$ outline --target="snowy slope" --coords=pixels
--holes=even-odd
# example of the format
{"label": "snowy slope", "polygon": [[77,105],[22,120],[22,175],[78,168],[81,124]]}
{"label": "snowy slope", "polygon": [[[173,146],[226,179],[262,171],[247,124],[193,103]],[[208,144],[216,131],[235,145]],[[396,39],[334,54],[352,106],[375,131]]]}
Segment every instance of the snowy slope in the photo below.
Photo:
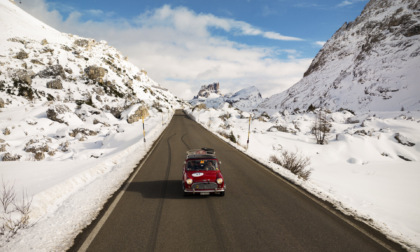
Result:
{"label": "snowy slope", "polygon": [[334,111],[341,108],[356,111],[385,111],[416,110],[420,109],[420,11],[420,2],[413,0],[371,0],[356,20],[342,26],[324,46],[315,58],[301,81],[282,93],[274,95],[261,105],[261,109],[294,110],[306,111],[311,104],[316,107],[324,107]]}
{"label": "snowy slope", "polygon": [[[60,33],[30,16],[9,1],[1,1],[0,10],[2,32],[0,36],[0,63],[0,97],[4,112],[1,116],[5,119],[10,118],[9,122],[4,121],[0,124],[4,136],[0,136],[7,145],[0,154],[0,160],[8,153],[12,156],[20,156],[20,160],[31,160],[37,151],[28,151],[29,141],[51,143],[46,159],[51,160],[65,159],[72,155],[70,149],[62,156],[59,146],[76,137],[80,139],[114,130],[122,124],[139,120],[139,117],[129,119],[140,107],[161,112],[171,110],[177,103],[173,95],[161,88],[141,70],[132,64],[114,48],[107,45],[105,41],[98,42],[73,35]],[[15,117],[6,114],[18,115],[23,108],[27,114]],[[33,117],[28,116],[34,109],[38,113]],[[24,125],[21,129],[15,127],[18,123]],[[33,131],[37,134],[31,136],[27,131]],[[43,124],[43,131],[39,125]],[[51,155],[54,151],[58,155]],[[22,133],[26,136],[23,140]],[[13,142],[18,137],[19,141]]]}
{"label": "snowy slope", "polygon": [[[187,109],[188,113],[206,128],[248,155],[265,164],[274,171],[320,198],[332,203],[339,210],[360,220],[382,232],[389,238],[399,243],[408,251],[420,251],[420,184],[418,180],[420,176],[420,112],[370,112],[354,115],[347,111],[335,112],[328,114],[333,127],[327,137],[329,143],[325,145],[318,145],[311,131],[316,117],[316,113],[282,114],[276,113],[252,119],[249,146],[246,150],[250,113],[237,110],[226,103],[219,109]],[[274,155],[280,158],[283,151],[296,152],[300,156],[309,158],[311,173],[308,180],[303,180],[286,169],[272,162],[269,158]],[[228,137],[231,133],[235,137],[236,143],[231,142]]]}
{"label": "snowy slope", "polygon": [[[9,0],[0,0],[0,178],[0,196],[5,188],[12,188],[16,195],[16,205],[23,205],[24,194],[27,202],[31,202],[30,211],[25,214],[19,213],[11,203],[6,210],[0,206],[0,251],[64,251],[70,247],[76,235],[93,220],[107,199],[118,189],[163,130],[172,116],[174,109],[180,106],[175,97],[147,76],[147,72],[133,65],[116,49],[107,45],[105,41],[97,41],[59,32],[29,15]],[[20,222],[25,225],[16,232],[4,224],[9,221]],[[144,114],[146,135],[144,140],[141,118]]]}

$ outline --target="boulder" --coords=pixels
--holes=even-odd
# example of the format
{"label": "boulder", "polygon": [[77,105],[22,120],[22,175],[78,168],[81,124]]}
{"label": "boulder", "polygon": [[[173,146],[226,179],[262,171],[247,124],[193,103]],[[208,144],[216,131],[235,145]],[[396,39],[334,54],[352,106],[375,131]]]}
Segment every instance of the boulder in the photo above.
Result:
{"label": "boulder", "polygon": [[47,82],[47,88],[54,89],[63,89],[63,87],[62,83],[60,79],[55,79],[57,80],[54,80]]}
{"label": "boulder", "polygon": [[73,131],[69,133],[69,136],[74,137],[75,137],[79,134],[82,134],[84,136],[93,136],[97,135],[98,132],[84,128],[76,128],[78,129],[73,129]]}
{"label": "boulder", "polygon": [[59,76],[63,79],[67,78],[66,77],[64,69],[61,65],[52,65],[39,72],[38,75],[41,78],[55,78],[58,76]]}
{"label": "boulder", "polygon": [[10,135],[11,133],[10,129],[6,127],[3,132],[4,135]]}
{"label": "boulder", "polygon": [[84,71],[86,74],[88,79],[102,83],[104,77],[107,72],[108,71],[104,68],[96,66],[90,66],[86,68],[85,67]]}
{"label": "boulder", "polygon": [[22,60],[28,58],[28,53],[24,52],[26,51],[21,50],[15,57],[16,59],[20,59]]}
{"label": "boulder", "polygon": [[411,142],[408,138],[404,136],[399,133],[396,133],[394,136],[394,137],[397,141],[399,143],[403,145],[411,147],[415,145],[415,143]]}
{"label": "boulder", "polygon": [[85,48],[88,50],[90,50],[95,43],[95,41],[93,40],[82,39],[78,39],[74,41],[74,44],[77,46]]}
{"label": "boulder", "polygon": [[32,79],[35,75],[35,74],[32,70],[28,71],[24,69],[18,69],[13,75],[13,80],[17,82],[24,83],[30,85],[32,84]]}
{"label": "boulder", "polygon": [[6,146],[8,146],[8,144],[0,144],[0,152],[6,152]]}
{"label": "boulder", "polygon": [[111,113],[115,118],[119,119],[121,118],[121,114],[123,110],[121,107],[113,107],[109,109]]}
{"label": "boulder", "polygon": [[35,160],[40,161],[44,159],[45,157],[45,156],[44,152],[36,152],[34,156]]}
{"label": "boulder", "polygon": [[22,156],[15,154],[17,155],[13,155],[9,153],[8,153],[4,154],[4,155],[2,159],[2,161],[16,161],[20,159],[21,157]]}
{"label": "boulder", "polygon": [[24,151],[26,152],[30,152],[35,154],[41,152],[49,152],[50,150],[50,149],[46,141],[42,141],[34,139],[31,139],[28,143],[27,141]]}
{"label": "boulder", "polygon": [[66,113],[68,113],[72,111],[66,105],[62,104],[57,104],[59,105],[54,105],[49,108],[46,113],[47,113],[47,118],[48,118],[53,121],[55,121],[61,123],[66,123],[63,119],[63,115]]}

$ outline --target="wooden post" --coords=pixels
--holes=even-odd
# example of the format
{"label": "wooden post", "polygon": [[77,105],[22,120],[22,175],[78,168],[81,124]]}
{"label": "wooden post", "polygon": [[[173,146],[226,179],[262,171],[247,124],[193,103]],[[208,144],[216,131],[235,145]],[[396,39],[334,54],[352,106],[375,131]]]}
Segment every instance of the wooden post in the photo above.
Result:
{"label": "wooden post", "polygon": [[144,138],[144,142],[146,142],[145,134],[145,130],[144,119],[144,114],[142,117],[143,131]]}

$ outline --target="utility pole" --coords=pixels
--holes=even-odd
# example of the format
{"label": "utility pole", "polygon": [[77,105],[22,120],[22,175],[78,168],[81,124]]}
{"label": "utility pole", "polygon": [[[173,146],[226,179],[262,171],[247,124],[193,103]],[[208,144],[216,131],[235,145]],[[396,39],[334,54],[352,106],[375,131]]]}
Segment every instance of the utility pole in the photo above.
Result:
{"label": "utility pole", "polygon": [[247,151],[249,146],[250,131],[250,127],[252,118],[252,114],[250,114],[249,119],[249,127],[248,132],[247,147]]}

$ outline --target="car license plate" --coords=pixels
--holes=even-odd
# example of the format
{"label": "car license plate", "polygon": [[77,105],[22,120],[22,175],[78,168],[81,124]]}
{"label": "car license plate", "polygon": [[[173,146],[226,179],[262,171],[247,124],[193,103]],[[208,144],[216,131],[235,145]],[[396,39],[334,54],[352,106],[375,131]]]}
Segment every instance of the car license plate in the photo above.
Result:
{"label": "car license plate", "polygon": [[210,193],[208,192],[204,192],[200,193],[200,195],[210,195]]}

